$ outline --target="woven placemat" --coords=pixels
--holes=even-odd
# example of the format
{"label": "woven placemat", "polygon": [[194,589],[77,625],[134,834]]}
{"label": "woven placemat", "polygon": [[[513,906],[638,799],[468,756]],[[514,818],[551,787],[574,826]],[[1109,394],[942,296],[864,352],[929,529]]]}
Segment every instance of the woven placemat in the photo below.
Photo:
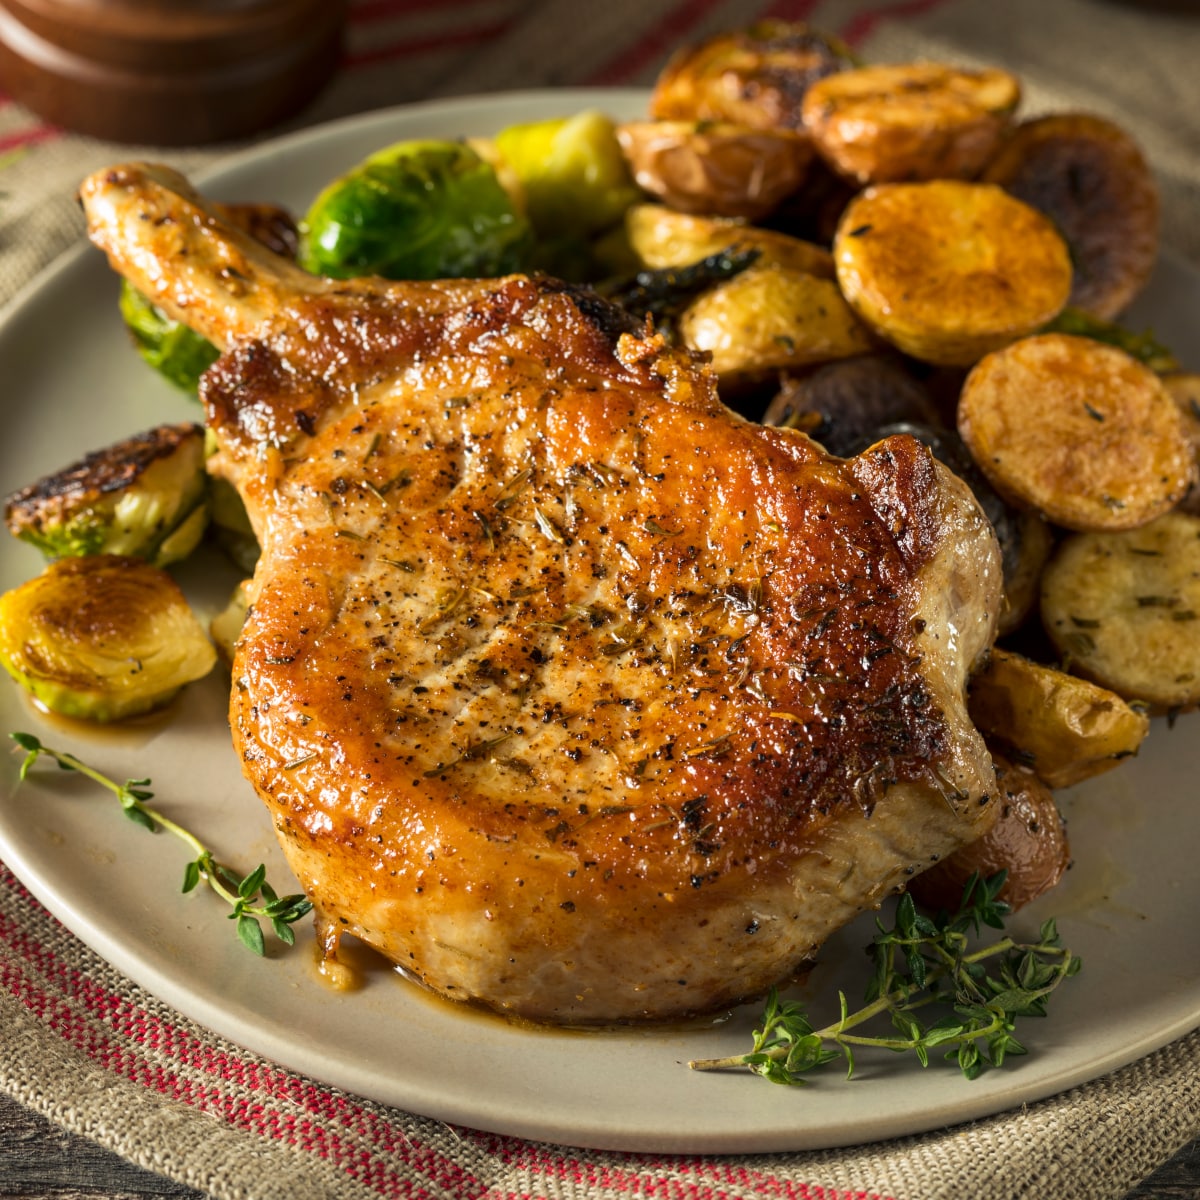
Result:
{"label": "woven placemat", "polygon": [[[33,1108],[139,1164],[225,1200],[351,1200],[358,1197],[708,1197],[757,1196],[855,1200],[1009,1200],[1047,1193],[1061,1200],[1115,1200],[1200,1131],[1200,1033],[1194,1033],[1113,1075],[1017,1111],[920,1137],[820,1153],[728,1157],[656,1156],[577,1151],[456,1128],[356,1098],[283,1069],[203,1030],[130,983],[61,927],[8,871],[0,866],[0,1088]],[[353,5],[345,65],[333,82],[290,127],[421,98],[540,86],[647,83],[677,41],[767,15],[808,20],[845,36],[873,61],[929,58],[1008,65],[1024,79],[1027,111],[1083,108],[1113,116],[1140,140],[1158,172],[1164,195],[1164,239],[1200,264],[1200,109],[1192,101],[1194,64],[1200,60],[1200,20],[1142,13],[1098,0],[900,0],[884,4],[845,0],[775,2],[610,0],[582,11],[576,0],[357,0]],[[0,108],[0,149],[21,151],[0,173],[0,301],[6,300],[82,233],[73,190],[87,171],[140,153],[164,158],[191,172],[231,149],[179,152],[114,146],[64,134],[10,103]]]}

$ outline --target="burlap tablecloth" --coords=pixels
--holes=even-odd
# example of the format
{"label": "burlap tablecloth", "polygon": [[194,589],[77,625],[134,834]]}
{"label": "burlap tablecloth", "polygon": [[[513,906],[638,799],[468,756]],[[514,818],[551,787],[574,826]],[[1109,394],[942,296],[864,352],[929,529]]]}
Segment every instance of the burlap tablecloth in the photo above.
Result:
{"label": "burlap tablecloth", "polygon": [[[8,872],[0,866],[0,1087],[28,1105],[146,1167],[228,1200],[354,1200],[359,1197],[557,1197],[638,1195],[688,1198],[740,1196],[999,1200],[1045,1194],[1064,1200],[1114,1200],[1200,1132],[1200,1031],[1121,1071],[1060,1096],[974,1124],[887,1143],[818,1153],[703,1158],[576,1151],[460,1129],[367,1102],[299,1077],[204,1031],[131,984],[58,925]],[[610,0],[594,5],[568,0],[355,0],[344,68],[294,126],[411,100],[518,87],[648,83],[673,43],[765,14],[808,20],[848,37],[872,61],[921,57],[1008,66],[1025,81],[1027,110],[1083,108],[1113,116],[1138,137],[1157,170],[1164,195],[1164,241],[1200,265],[1200,20],[1089,0],[790,0]],[[5,301],[81,234],[73,190],[86,171],[131,155],[131,150],[61,134],[10,102],[0,107],[0,149],[25,148],[0,171],[0,300]],[[215,160],[222,150],[159,153],[189,171]]]}

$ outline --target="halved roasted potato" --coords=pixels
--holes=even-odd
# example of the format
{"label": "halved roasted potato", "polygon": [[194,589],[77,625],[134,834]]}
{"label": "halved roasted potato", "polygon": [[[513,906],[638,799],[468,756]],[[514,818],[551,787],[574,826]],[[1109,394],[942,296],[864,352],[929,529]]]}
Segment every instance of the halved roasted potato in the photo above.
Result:
{"label": "halved roasted potato", "polygon": [[217,655],[177,584],[166,572],[137,558],[105,555],[59,559],[34,578],[0,596],[0,664],[47,709],[68,716],[104,722],[130,717],[163,706],[185,685],[209,673]]}
{"label": "halved roasted potato", "polygon": [[1116,530],[1134,528],[1169,510],[1183,498],[1196,475],[1196,459],[1181,416],[1156,375],[1122,351],[1090,339],[1060,334],[1044,334],[1022,340],[983,359],[969,375],[960,397],[958,429],[981,470],[1004,496],[1041,512],[1051,521],[1072,530]]}
{"label": "halved roasted potato", "polygon": [[662,120],[724,120],[759,129],[798,129],[802,126],[801,105],[806,89],[819,79],[853,65],[853,55],[845,43],[802,24],[766,19],[740,30],[721,33],[677,50],[661,71],[650,102],[650,116]]}
{"label": "halved roasted potato", "polygon": [[1034,774],[993,751],[1002,797],[998,818],[989,832],[917,876],[908,887],[918,901],[934,910],[954,911],[970,876],[975,872],[985,879],[1003,869],[1008,874],[999,896],[1014,909],[1019,909],[1058,884],[1071,862],[1066,829],[1050,791]]}
{"label": "halved roasted potato", "polygon": [[680,337],[690,349],[711,352],[714,369],[724,383],[740,383],[776,370],[809,365],[865,353],[873,348],[873,339],[840,295],[836,282],[776,265],[751,268],[702,294],[685,309],[679,320]]}
{"label": "halved roasted potato", "polygon": [[1041,600],[1042,624],[1071,669],[1132,701],[1140,701],[1162,711],[1191,708],[1200,701],[1200,517],[1173,511],[1148,524],[1130,531],[1081,533],[1063,540],[1043,574]]}
{"label": "halved roasted potato", "polygon": [[946,366],[970,366],[985,354],[1042,327],[1064,307],[1071,286],[1071,264],[1066,245],[1043,214],[1014,199],[997,186],[952,181],[884,185],[868,188],[850,203],[841,220],[834,244],[835,265],[842,291],[859,316],[881,336],[917,359]]}
{"label": "halved roasted potato", "polygon": [[869,66],[828,76],[810,86],[802,104],[803,123],[812,133],[820,154],[838,173],[861,184],[936,179],[970,179],[977,175],[996,151],[1021,96],[1017,78],[999,69],[971,70],[933,63]]}
{"label": "halved roasted potato", "polygon": [[1004,547],[1004,588],[1003,603],[997,625],[997,635],[1002,637],[1019,629],[1030,617],[1038,606],[1041,574],[1052,553],[1054,542],[1050,526],[1040,515],[1029,510],[1018,510],[1009,525],[1010,545]]}
{"label": "halved roasted potato", "polygon": [[[1163,385],[1179,410],[1199,468],[1200,466],[1200,374],[1179,372],[1162,377]],[[1178,506],[1183,511],[1200,514],[1200,486],[1194,485]]]}
{"label": "halved roasted potato", "polygon": [[1117,694],[1094,683],[997,647],[992,650],[985,666],[970,679],[969,708],[971,719],[990,741],[996,741],[1008,755],[1027,767],[1051,788],[1068,787],[1106,771],[1137,752],[1149,730],[1149,719],[1144,710],[1132,707]]}
{"label": "halved roasted potato", "polygon": [[1051,217],[1071,248],[1076,270],[1070,304],[1106,319],[1124,310],[1147,283],[1158,255],[1159,227],[1159,196],[1154,177],[1138,146],[1119,126],[1100,116],[1088,114],[1056,114],[1021,123],[988,166],[982,176]]}
{"label": "halved roasted potato", "polygon": [[625,214],[625,230],[628,244],[641,265],[652,270],[686,266],[716,253],[749,249],[757,250],[756,266],[772,263],[825,278],[834,278],[833,256],[823,247],[771,230],[749,225],[735,219],[689,214],[658,204],[633,205]]}
{"label": "halved roasted potato", "polygon": [[808,134],[789,130],[763,130],[721,122],[641,121],[622,124],[616,134],[637,183],[643,190],[681,211],[754,219],[766,216],[802,185],[814,152]]}

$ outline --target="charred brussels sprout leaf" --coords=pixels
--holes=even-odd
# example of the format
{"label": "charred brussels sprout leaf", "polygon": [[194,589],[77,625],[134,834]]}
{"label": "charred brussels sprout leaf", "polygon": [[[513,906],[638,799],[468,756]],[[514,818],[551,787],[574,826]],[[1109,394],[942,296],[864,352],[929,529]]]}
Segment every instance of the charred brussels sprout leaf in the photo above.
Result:
{"label": "charred brussels sprout leaf", "polygon": [[136,558],[99,555],[55,561],[36,577],[0,596],[0,662],[14,679],[52,712],[105,723],[140,714],[165,705],[185,684],[205,676],[215,664],[216,653],[179,588],[167,573]]}
{"label": "charred brussels sprout leaf", "polygon": [[127,281],[123,281],[119,301],[121,314],[140,354],[145,361],[178,388],[195,395],[201,374],[219,357],[219,352],[213,344],[181,323],[172,319]]}
{"label": "charred brussels sprout leaf", "polygon": [[299,264],[310,272],[336,278],[377,275],[393,279],[427,279],[502,275],[522,268],[532,239],[530,227],[498,180],[495,170],[468,146],[456,142],[416,141],[400,143],[377,153],[327,187],[316,199],[303,223]]}
{"label": "charred brussels sprout leaf", "polygon": [[161,567],[183,559],[194,550],[208,522],[203,428],[197,424],[164,425],[92,453],[55,474],[44,477],[7,498],[4,520],[13,535],[34,545],[51,559],[97,554],[135,555]]}

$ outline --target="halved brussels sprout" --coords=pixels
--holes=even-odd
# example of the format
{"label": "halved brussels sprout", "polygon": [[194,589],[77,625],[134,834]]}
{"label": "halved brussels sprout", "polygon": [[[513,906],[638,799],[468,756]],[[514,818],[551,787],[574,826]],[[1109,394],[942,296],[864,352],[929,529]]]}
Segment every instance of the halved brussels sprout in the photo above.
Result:
{"label": "halved brussels sprout", "polygon": [[123,279],[119,299],[120,312],[142,358],[175,386],[194,395],[201,375],[219,356],[219,351],[212,343],[180,322],[169,317],[131,284]]}
{"label": "halved brussels sprout", "polygon": [[90,454],[61,471],[41,479],[7,498],[4,518],[11,533],[39,548],[49,559],[99,554],[133,555],[162,567],[188,556],[199,542],[208,520],[203,428],[196,424],[164,425]]}
{"label": "halved brussels sprout", "polygon": [[134,557],[98,555],[53,562],[39,576],[0,596],[0,661],[11,676],[49,710],[68,716],[103,722],[117,721],[166,705],[183,686],[209,673],[217,655],[177,584],[166,572]]}
{"label": "halved brussels sprout", "polygon": [[588,237],[615,225],[629,206],[641,198],[619,145],[613,120],[598,111],[589,110],[571,117],[516,125],[504,129],[495,137],[495,147],[502,161],[513,172],[523,192],[529,218],[540,238],[555,238],[570,234]]}
{"label": "halved brussels sprout", "polygon": [[217,476],[209,476],[209,504],[212,530],[217,542],[234,564],[246,575],[252,575],[260,555],[260,547],[240,495],[229,481]]}
{"label": "halved brussels sprout", "polygon": [[519,270],[525,263],[532,240],[531,228],[499,181],[495,169],[466,144],[441,141],[400,142],[373,155],[320,192],[303,221],[299,263],[307,271],[335,278],[377,275],[392,279],[422,279],[496,276]]}
{"label": "halved brussels sprout", "polygon": [[[200,375],[219,357],[219,351],[213,344],[180,322],[169,317],[148,298],[123,279],[119,299],[121,314],[139,352],[145,361],[181,390],[196,395]],[[217,204],[213,206],[224,218],[273,252],[292,259],[296,256],[299,234],[294,220],[287,211],[275,205],[259,204]]]}
{"label": "halved brussels sprout", "polygon": [[221,659],[228,665],[232,664],[237,643],[249,611],[249,580],[243,580],[235,588],[226,607],[211,620],[209,630]]}

